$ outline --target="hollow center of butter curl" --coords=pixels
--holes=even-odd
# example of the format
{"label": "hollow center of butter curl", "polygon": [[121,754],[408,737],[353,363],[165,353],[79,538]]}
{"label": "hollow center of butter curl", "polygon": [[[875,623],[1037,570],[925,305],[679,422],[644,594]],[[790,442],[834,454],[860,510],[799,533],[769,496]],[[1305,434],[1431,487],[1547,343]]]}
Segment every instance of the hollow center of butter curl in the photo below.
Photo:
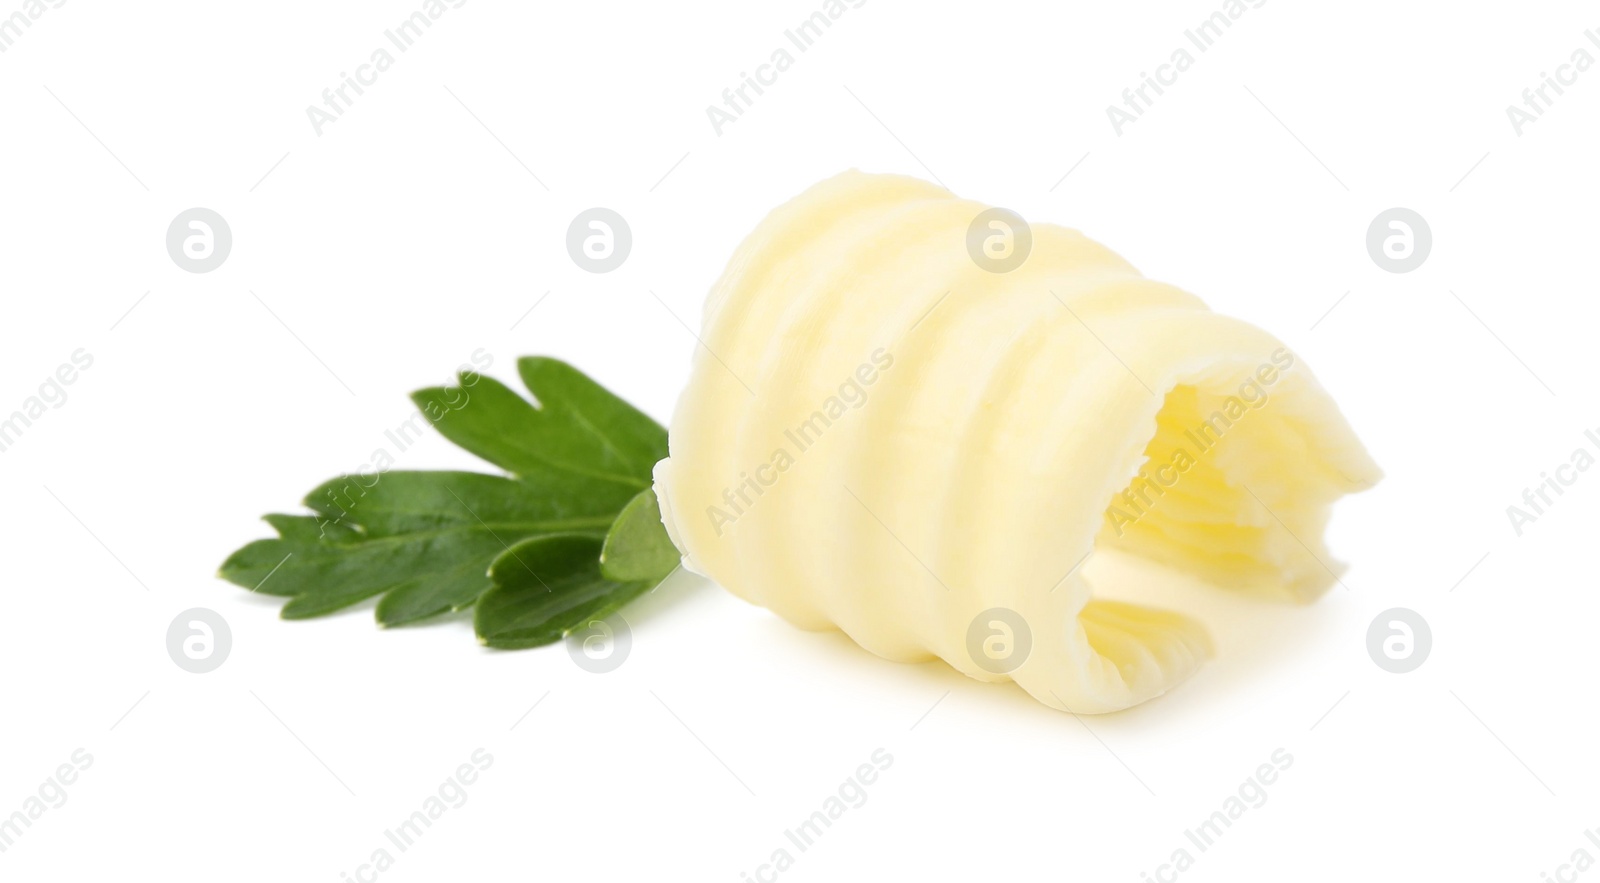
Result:
{"label": "hollow center of butter curl", "polygon": [[[1328,510],[1343,490],[1313,463],[1304,427],[1270,394],[1250,403],[1242,400],[1233,386],[1180,383],[1166,394],[1136,475],[1108,500],[1094,555],[1110,549],[1160,563],[1224,590],[1236,590],[1263,597],[1306,601],[1326,590],[1338,577],[1321,541]],[[1186,615],[1146,605],[1138,582],[1096,580],[1097,595],[1078,614],[1090,647],[1117,671],[1124,683],[1139,693],[1141,680],[1153,687],[1162,680],[1151,663],[1163,661],[1162,669],[1211,651],[1204,628]],[[1107,579],[1125,571],[1109,569]]]}

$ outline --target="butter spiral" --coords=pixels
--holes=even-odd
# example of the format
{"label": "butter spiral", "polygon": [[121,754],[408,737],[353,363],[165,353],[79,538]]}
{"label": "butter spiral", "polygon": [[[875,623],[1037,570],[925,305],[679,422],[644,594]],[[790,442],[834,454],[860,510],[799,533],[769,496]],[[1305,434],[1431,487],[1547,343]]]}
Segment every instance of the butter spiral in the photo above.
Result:
{"label": "butter spiral", "polygon": [[[1194,672],[1212,650],[1203,627],[1181,614],[1095,598],[1080,565],[1095,548],[1119,548],[1199,575],[1219,585],[1310,600],[1338,578],[1321,539],[1332,502],[1375,483],[1381,474],[1322,387],[1281,341],[1245,323],[1215,314],[1193,295],[1145,278],[1120,257],[1071,229],[1034,224],[1027,258],[1007,273],[984,269],[966,247],[969,228],[985,207],[913,178],[851,172],[821,182],[770,214],[739,247],[704,305],[702,340],[670,426],[670,455],[654,471],[664,522],[687,567],[806,629],[839,628],[868,651],[901,662],[938,657],[974,679],[1014,681],[1042,703],[1079,714],[1118,710],[1159,695]],[[1016,653],[1015,665],[997,663],[987,650]]]}

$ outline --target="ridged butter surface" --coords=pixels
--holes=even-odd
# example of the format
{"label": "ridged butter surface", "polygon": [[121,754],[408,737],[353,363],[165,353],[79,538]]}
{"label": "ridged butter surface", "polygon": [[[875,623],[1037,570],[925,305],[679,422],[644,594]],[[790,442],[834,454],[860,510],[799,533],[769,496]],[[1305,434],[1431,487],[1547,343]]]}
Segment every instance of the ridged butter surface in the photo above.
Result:
{"label": "ridged butter surface", "polygon": [[[1200,624],[1176,613],[1096,599],[1079,565],[1098,543],[1153,558],[1225,587],[1311,599],[1332,584],[1336,569],[1320,540],[1332,501],[1376,482],[1380,473],[1309,370],[1277,339],[1245,323],[1215,314],[1193,295],[1145,278],[1114,253],[1072,230],[1036,223],[1027,261],[1007,273],[984,270],[967,253],[967,230],[984,206],[911,178],[848,172],[816,185],[767,217],[737,250],[706,303],[692,374],[671,421],[669,457],[655,469],[665,523],[687,566],[806,629],[840,628],[868,651],[897,661],[939,658],[974,678],[1012,680],[1046,705],[1079,713],[1118,710],[1160,694],[1192,673],[1211,650]],[[973,657],[973,620],[996,607],[1016,612],[1032,641],[1020,665],[1003,673]]]}

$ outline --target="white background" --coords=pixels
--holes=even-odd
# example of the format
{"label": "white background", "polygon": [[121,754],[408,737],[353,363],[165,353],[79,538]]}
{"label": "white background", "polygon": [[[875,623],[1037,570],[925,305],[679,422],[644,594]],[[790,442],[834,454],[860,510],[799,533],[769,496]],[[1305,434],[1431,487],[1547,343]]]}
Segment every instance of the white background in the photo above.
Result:
{"label": "white background", "polygon": [[[478,747],[495,763],[381,879],[744,879],[784,846],[796,859],[782,880],[1046,878],[1137,882],[1188,846],[1187,880],[1538,880],[1568,861],[1600,819],[1594,744],[1597,472],[1587,473],[1519,538],[1505,508],[1571,456],[1600,418],[1593,382],[1600,72],[1587,72],[1519,137],[1504,110],[1600,29],[1593,5],[1297,4],[1273,0],[1248,11],[1140,120],[1116,135],[1104,109],[1167,57],[1219,3],[866,3],[845,15],[720,137],[705,113],[820,3],[468,3],[446,14],[320,137],[304,112],[421,3],[70,3],[46,10],[0,57],[0,412],[10,413],[80,347],[94,364],[0,459],[5,610],[0,611],[0,814],[10,814],[79,747],[95,762],[0,858],[0,879],[343,880]],[[366,604],[319,621],[280,623],[276,605],[214,578],[218,563],[323,479],[364,466],[409,413],[408,390],[440,382],[481,347],[508,381],[521,353],[566,357],[665,423],[689,363],[701,299],[738,241],[772,206],[847,167],[936,177],[958,194],[1085,230],[1145,271],[1277,334],[1317,371],[1388,475],[1376,490],[1341,503],[1330,533],[1349,585],[1302,609],[1239,601],[1208,590],[1178,593],[1216,632],[1219,656],[1176,692],[1125,713],[1079,720],[937,665],[891,665],[835,635],[804,633],[708,584],[681,575],[631,610],[633,653],[614,674],[584,673],[559,646],[514,653],[480,649],[465,618],[380,633]],[[568,259],[563,235],[575,213],[599,204],[625,215],[636,244],[621,270],[593,276]],[[1384,673],[1364,649],[1368,622],[1394,605],[1415,609],[1433,626],[1433,655],[1413,674]],[[1391,205],[1417,209],[1433,228],[1433,254],[1415,273],[1386,273],[1365,252],[1367,224]],[[217,610],[233,627],[232,656],[213,674],[187,674],[166,656],[168,622],[194,605]],[[165,253],[166,226],[190,206],[214,208],[232,225],[233,253],[214,273],[185,273]],[[879,747],[895,758],[868,795],[802,854],[783,838]],[[1203,854],[1183,838],[1280,747],[1295,758],[1267,795]],[[434,436],[398,456],[398,468],[477,467],[472,458]]]}

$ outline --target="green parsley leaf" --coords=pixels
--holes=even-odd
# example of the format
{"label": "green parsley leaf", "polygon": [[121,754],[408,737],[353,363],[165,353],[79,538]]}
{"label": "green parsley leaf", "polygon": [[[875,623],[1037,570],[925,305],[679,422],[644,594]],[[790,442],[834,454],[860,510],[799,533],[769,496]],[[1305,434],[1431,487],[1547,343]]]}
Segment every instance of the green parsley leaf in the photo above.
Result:
{"label": "green parsley leaf", "polygon": [[608,531],[600,557],[601,571],[605,578],[621,582],[644,581],[656,586],[678,567],[681,557],[664,528],[658,501],[652,488],[641,492],[626,505]]}
{"label": "green parsley leaf", "polygon": [[[401,471],[341,477],[318,486],[303,502],[315,514],[265,516],[279,536],[246,544],[222,564],[221,578],[261,593],[289,598],[281,613],[286,620],[321,616],[378,594],[377,619],[383,625],[399,625],[478,605],[474,619],[482,641],[495,647],[529,647],[559,639],[567,631],[612,611],[656,585],[677,563],[650,488],[652,467],[667,454],[664,428],[569,365],[549,357],[519,359],[519,374],[537,401],[533,404],[499,381],[463,373],[455,386],[419,390],[412,398],[434,426],[449,439],[511,474]],[[612,573],[601,574],[602,550],[621,565]]]}
{"label": "green parsley leaf", "polygon": [[590,537],[564,535],[530,538],[511,547],[495,559],[489,571],[495,585],[480,598],[473,619],[480,640],[489,646],[509,649],[540,646],[560,639],[565,633],[601,618],[652,588],[656,583],[645,581],[618,582],[602,576],[599,559],[603,541]]}
{"label": "green parsley leaf", "polygon": [[[460,386],[419,390],[411,398],[434,422],[441,433],[458,445],[515,475],[527,475],[550,469],[624,483],[638,490],[650,486],[653,465],[667,456],[666,429],[567,364],[551,358],[525,357],[517,363],[522,379],[542,405],[534,407],[508,387],[492,379],[463,374]],[[469,399],[468,406],[456,404]]]}

